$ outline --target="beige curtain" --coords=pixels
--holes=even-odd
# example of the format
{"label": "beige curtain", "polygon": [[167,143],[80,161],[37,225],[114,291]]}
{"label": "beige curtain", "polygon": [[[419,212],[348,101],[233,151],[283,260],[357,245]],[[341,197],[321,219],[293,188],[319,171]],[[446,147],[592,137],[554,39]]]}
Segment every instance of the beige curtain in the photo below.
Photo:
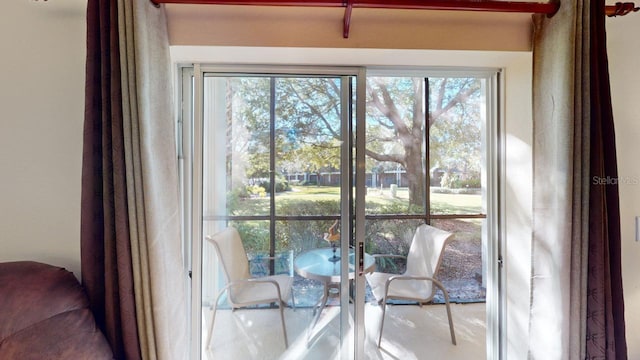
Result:
{"label": "beige curtain", "polygon": [[533,118],[534,194],[531,290],[529,343],[529,357],[533,359],[584,359],[585,319],[585,273],[588,230],[589,180],[589,68],[588,39],[589,33],[589,0],[562,1],[559,12],[551,18],[541,15],[534,16],[534,51]]}
{"label": "beige curtain", "polygon": [[118,0],[118,17],[122,74],[122,87],[127,189],[136,311],[142,359],[164,359],[171,360],[188,358],[188,313],[186,304],[187,282],[181,256],[180,218],[178,176],[171,85],[171,74],[165,13],[163,7],[157,8],[148,0]]}

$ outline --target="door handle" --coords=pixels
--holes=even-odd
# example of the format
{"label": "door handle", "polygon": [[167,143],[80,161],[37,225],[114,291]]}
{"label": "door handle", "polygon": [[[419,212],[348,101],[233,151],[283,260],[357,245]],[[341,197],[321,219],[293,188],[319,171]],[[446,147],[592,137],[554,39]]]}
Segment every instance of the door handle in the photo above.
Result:
{"label": "door handle", "polygon": [[360,242],[358,246],[358,263],[359,261],[358,268],[358,272],[359,276],[362,276],[364,272],[364,243]]}

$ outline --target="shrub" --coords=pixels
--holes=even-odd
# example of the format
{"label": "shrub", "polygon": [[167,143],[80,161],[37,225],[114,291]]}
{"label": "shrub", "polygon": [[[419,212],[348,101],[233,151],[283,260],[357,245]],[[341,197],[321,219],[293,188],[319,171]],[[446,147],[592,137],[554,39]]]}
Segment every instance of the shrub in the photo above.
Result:
{"label": "shrub", "polygon": [[234,226],[240,234],[247,253],[250,254],[269,253],[269,228],[264,221],[233,221],[230,225]]}
{"label": "shrub", "polygon": [[[333,224],[334,220],[316,220],[304,221],[292,220],[290,221],[278,221],[276,228],[276,236],[279,248],[288,248],[294,250],[295,253],[318,247],[327,246],[327,243],[323,240],[323,236],[327,231],[329,227]],[[311,207],[309,203],[296,201],[284,202],[280,204],[279,213],[284,214],[302,216],[306,215],[333,214],[339,214],[340,208],[339,201],[327,200],[315,201]]]}
{"label": "shrub", "polygon": [[[277,193],[291,190],[291,188],[288,182],[283,176],[279,175],[277,177],[276,175],[275,192]],[[265,189],[268,192],[270,188],[270,181],[268,180],[264,180],[266,181],[261,181],[258,185]]]}
{"label": "shrub", "polygon": [[256,185],[252,185],[246,187],[249,194],[262,197],[266,196],[266,190],[264,187]]}
{"label": "shrub", "polygon": [[240,186],[236,188],[235,188],[228,192],[227,193],[227,203],[230,208],[236,208],[239,206],[241,199],[244,199],[249,197],[249,193],[246,186]]}
{"label": "shrub", "polygon": [[304,180],[299,183],[300,186],[313,186],[317,185],[317,182],[315,181]]}
{"label": "shrub", "polygon": [[441,187],[446,188],[454,189],[469,188],[481,188],[481,181],[479,177],[473,177],[468,179],[462,180],[458,174],[445,173],[442,178],[440,183]]}
{"label": "shrub", "polygon": [[[413,219],[397,219],[393,220],[368,221],[366,224],[365,233],[366,240],[365,245],[365,250],[371,254],[390,254],[407,256],[408,252],[416,227],[424,221]],[[404,259],[390,258],[383,257],[376,260],[379,271],[395,273],[403,271],[405,263]]]}
{"label": "shrub", "polygon": [[449,172],[447,172],[442,176],[440,186],[446,188],[455,188],[456,186],[456,182],[460,180],[457,174],[453,174]]}
{"label": "shrub", "polygon": [[458,188],[481,188],[481,179],[479,178],[469,178],[471,179],[461,180],[460,179]]}

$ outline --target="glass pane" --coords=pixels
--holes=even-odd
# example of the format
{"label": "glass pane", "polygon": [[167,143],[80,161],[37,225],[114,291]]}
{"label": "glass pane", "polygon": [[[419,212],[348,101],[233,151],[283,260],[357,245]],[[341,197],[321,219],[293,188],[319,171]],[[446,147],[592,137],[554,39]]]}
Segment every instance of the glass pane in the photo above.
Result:
{"label": "glass pane", "polygon": [[276,84],[275,130],[276,174],[276,215],[339,215],[340,189],[340,161],[341,129],[340,78],[313,78],[278,78]]}
{"label": "glass pane", "polygon": [[[276,254],[285,255],[291,259],[290,265],[292,274],[295,275],[294,285],[296,300],[296,306],[303,308],[313,308],[321,297],[323,293],[323,283],[315,279],[306,278],[295,271],[295,260],[302,254],[311,250],[331,247],[330,243],[324,240],[324,235],[333,224],[334,220],[303,221],[299,220],[276,221]],[[339,253],[339,247],[335,250]]]}
{"label": "glass pane", "polygon": [[332,244],[325,240],[325,236],[336,220],[314,220],[310,221],[296,220],[284,220],[276,222],[276,247],[277,251],[292,251],[295,256],[305,251],[317,248],[330,247]]}
{"label": "glass pane", "polygon": [[248,258],[250,259],[257,256],[268,256],[270,252],[270,232],[269,221],[265,220],[255,220],[251,221],[230,221],[228,226],[232,226],[236,228],[241,237]]}
{"label": "glass pane", "polygon": [[[370,220],[366,221],[366,236],[367,242],[365,248],[366,252],[372,254],[382,254],[407,256],[416,229],[419,225],[424,223],[424,220],[406,219],[395,219],[393,220]],[[381,272],[401,274],[405,269],[405,259],[389,258],[379,258],[376,264],[376,271]]]}
{"label": "glass pane", "polygon": [[[340,241],[328,242],[325,234],[339,232],[339,222],[342,198],[341,185],[341,138],[344,132],[342,128],[341,77],[334,77],[206,76],[204,83],[204,112],[203,185],[204,235],[213,235],[229,226],[237,229],[243,244],[251,277],[259,278],[276,275],[278,280],[292,285],[284,312],[290,348],[284,347],[277,305],[248,304],[259,311],[233,313],[232,290],[220,292],[228,283],[223,271],[229,263],[220,259],[212,241],[203,240],[203,353],[209,358],[223,357],[229,344],[260,340],[252,346],[233,351],[242,358],[279,358],[293,348],[305,350],[300,355],[323,352],[332,348],[350,333],[344,330],[342,306],[348,304],[346,291],[341,294],[341,282]],[[311,253],[324,256],[312,265],[323,271],[297,269],[295,264],[302,255]],[[243,254],[230,261],[232,267],[245,269]],[[346,257],[351,263],[349,275],[355,274],[353,257]],[[304,216],[314,216],[316,220],[305,220]],[[219,304],[214,318],[213,305]],[[301,310],[291,311],[294,304]],[[208,334],[214,334],[209,344]],[[350,236],[337,237],[348,240]],[[241,294],[249,296],[253,291]]]}
{"label": "glass pane", "polygon": [[423,213],[425,209],[426,176],[424,150],[425,137],[424,78],[390,77],[368,77],[367,82],[367,129],[366,183],[367,189],[366,214],[382,214]]}
{"label": "glass pane", "polygon": [[205,77],[204,89],[204,167],[206,183],[204,188],[205,216],[246,215],[265,215],[269,213],[269,203],[265,186],[269,179],[269,151],[270,143],[269,112],[270,84],[268,78],[226,77]]}
{"label": "glass pane", "polygon": [[[484,219],[433,219],[432,226],[454,233],[454,237],[445,248],[437,278],[442,282],[448,290],[451,302],[484,302],[486,293],[485,272],[483,252],[483,235]],[[367,237],[366,252],[373,254],[385,254],[407,256],[416,228],[424,222],[421,220],[398,219],[394,220],[370,220],[366,222],[366,231]],[[406,261],[402,258],[377,258],[376,263],[376,271],[397,274],[401,274],[405,271]],[[368,290],[367,295],[367,302],[376,301]],[[437,294],[435,302],[445,302],[441,294]]]}
{"label": "glass pane", "polygon": [[484,264],[486,253],[486,241],[483,237],[486,220],[482,219],[439,219],[432,221],[432,225],[441,229],[454,233],[454,236],[445,249],[438,277],[449,291],[449,295],[452,302],[484,302],[486,297],[486,268]]}
{"label": "glass pane", "polygon": [[[205,240],[202,245],[202,264],[203,268],[202,277],[202,292],[203,306],[207,307],[211,305],[214,301],[220,286],[223,286],[225,280],[222,273],[219,271],[217,254],[214,248],[210,242]],[[226,226],[226,222],[222,221],[205,221],[203,224],[203,232],[205,236],[213,235],[224,229]]]}
{"label": "glass pane", "polygon": [[432,214],[477,214],[484,213],[482,202],[482,186],[485,170],[483,153],[483,129],[486,118],[484,80],[475,78],[429,78],[429,124],[429,144],[431,204],[430,210]]}

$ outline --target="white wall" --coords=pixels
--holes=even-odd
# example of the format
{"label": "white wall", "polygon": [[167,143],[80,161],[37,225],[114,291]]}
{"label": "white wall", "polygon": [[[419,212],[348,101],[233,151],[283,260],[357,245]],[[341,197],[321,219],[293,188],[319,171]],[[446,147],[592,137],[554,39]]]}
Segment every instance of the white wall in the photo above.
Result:
{"label": "white wall", "polygon": [[80,266],[80,248],[79,243],[82,128],[84,101],[85,25],[84,5],[82,0],[33,1],[29,0],[3,0],[0,6],[0,139],[0,261],[33,260],[50,263],[67,268],[79,276]]}
{"label": "white wall", "polygon": [[504,180],[505,194],[504,202],[505,238],[503,254],[505,261],[504,271],[506,280],[505,298],[506,316],[506,329],[502,330],[506,337],[506,359],[526,359],[529,343],[529,315],[531,260],[533,175],[532,160],[532,107],[531,96],[532,68],[531,53],[527,53],[529,57],[507,64],[506,71],[507,89],[505,135],[506,139],[505,150],[505,176]]}
{"label": "white wall", "polygon": [[343,37],[344,8],[330,7],[234,6],[224,6],[167,4],[169,37],[172,45],[281,47],[334,48],[417,49],[448,50],[478,50],[529,51],[531,42],[531,15],[526,13],[507,13],[415,10],[354,8],[348,38]]}
{"label": "white wall", "polygon": [[640,153],[640,71],[638,65],[640,65],[640,14],[631,14],[626,16],[608,19],[606,23],[612,96],[614,115],[620,186],[620,208],[621,212],[623,284],[624,288],[626,329],[629,359],[640,359],[640,322],[640,251],[640,243],[635,238],[635,217],[640,215],[640,168],[638,160]]}

